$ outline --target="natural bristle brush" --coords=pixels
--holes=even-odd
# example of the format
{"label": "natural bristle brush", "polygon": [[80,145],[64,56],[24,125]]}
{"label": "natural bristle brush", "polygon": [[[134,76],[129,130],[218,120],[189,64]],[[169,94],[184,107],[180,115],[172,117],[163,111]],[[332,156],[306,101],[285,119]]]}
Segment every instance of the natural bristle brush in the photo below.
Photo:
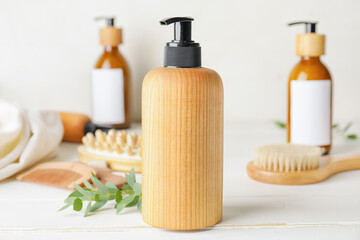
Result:
{"label": "natural bristle brush", "polygon": [[124,131],[116,131],[114,128],[106,132],[100,130],[96,130],[95,135],[91,133],[87,133],[82,139],[83,145],[78,148],[79,158],[82,162],[86,162],[93,160],[105,161],[110,169],[117,171],[123,171],[127,172],[134,168],[136,172],[142,172],[141,145],[141,136],[138,136],[134,133],[127,133]]}
{"label": "natural bristle brush", "polygon": [[289,185],[300,185],[320,182],[337,173],[350,170],[360,169],[360,154],[354,154],[334,156],[321,156],[323,152],[321,148],[309,146],[290,144],[274,144],[258,147],[255,151],[254,160],[249,163],[247,167],[247,173],[249,177],[257,181],[274,184]]}

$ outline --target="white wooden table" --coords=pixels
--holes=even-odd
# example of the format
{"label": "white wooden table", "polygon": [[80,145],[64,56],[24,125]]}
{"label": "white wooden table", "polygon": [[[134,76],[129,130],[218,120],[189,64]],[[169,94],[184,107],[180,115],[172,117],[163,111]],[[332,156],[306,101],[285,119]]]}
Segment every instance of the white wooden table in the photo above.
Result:
{"label": "white wooden table", "polygon": [[[224,186],[224,200],[223,221],[214,227],[199,231],[180,232],[163,230],[150,227],[142,221],[141,214],[134,208],[128,209],[120,215],[116,215],[112,205],[108,204],[106,208],[87,217],[71,210],[57,212],[69,191],[30,183],[18,182],[12,178],[0,183],[0,239],[71,239],[79,238],[84,239],[123,239],[127,238],[158,239],[239,239],[243,236],[247,239],[306,239],[360,239],[360,171],[353,171],[336,175],[322,183],[304,186],[282,186],[272,185],[256,182],[248,178],[246,174],[246,164],[251,159],[253,150],[256,146],[267,143],[283,142],[285,138],[285,131],[277,128],[270,122],[266,123],[227,123],[225,127]],[[335,141],[334,154],[360,151],[360,141],[346,141],[338,137]],[[62,143],[56,161],[77,161],[76,144]],[[359,134],[360,129],[355,129]]]}

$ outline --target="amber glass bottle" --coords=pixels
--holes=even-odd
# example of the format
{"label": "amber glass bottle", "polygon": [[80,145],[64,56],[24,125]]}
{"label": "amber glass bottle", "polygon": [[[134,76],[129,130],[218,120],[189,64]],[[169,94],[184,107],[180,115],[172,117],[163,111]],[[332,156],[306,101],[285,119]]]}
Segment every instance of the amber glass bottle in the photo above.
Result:
{"label": "amber glass bottle", "polygon": [[114,27],[114,18],[107,18],[108,27],[100,29],[100,42],[104,47],[104,52],[97,61],[93,70],[92,77],[92,119],[95,124],[117,128],[128,128],[130,124],[130,81],[130,74],[128,65],[125,59],[119,51],[118,47],[122,42],[122,29]]}
{"label": "amber glass bottle", "polygon": [[325,154],[329,153],[331,148],[332,136],[332,83],[331,76],[326,66],[321,61],[319,57],[325,53],[324,49],[325,35],[320,35],[315,33],[315,23],[307,22],[299,22],[306,24],[307,33],[297,35],[297,44],[296,52],[301,58],[300,62],[293,68],[290,74],[288,84],[288,110],[287,141],[291,143],[309,145],[319,146],[324,149]]}

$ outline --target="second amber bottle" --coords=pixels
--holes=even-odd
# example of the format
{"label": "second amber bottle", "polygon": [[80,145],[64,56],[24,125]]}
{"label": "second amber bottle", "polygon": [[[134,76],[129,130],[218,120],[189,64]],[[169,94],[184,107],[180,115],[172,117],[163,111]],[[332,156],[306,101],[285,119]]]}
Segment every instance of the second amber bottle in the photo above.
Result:
{"label": "second amber bottle", "polygon": [[100,44],[104,46],[104,51],[98,60],[92,72],[92,121],[96,124],[116,128],[127,128],[130,124],[130,74],[128,65],[125,59],[119,52],[118,45],[122,43],[122,29],[114,27],[114,18],[96,18],[107,20],[107,27],[100,29]]}
{"label": "second amber bottle", "polygon": [[296,144],[318,146],[324,149],[325,154],[329,153],[331,148],[332,136],[332,80],[329,72],[326,66],[320,61],[320,56],[325,54],[325,35],[316,34],[316,22],[297,22],[289,25],[300,24],[305,24],[306,29],[306,33],[297,35],[296,48],[296,54],[301,57],[300,61],[292,70],[289,77],[288,88],[288,123],[287,132],[288,142]]}

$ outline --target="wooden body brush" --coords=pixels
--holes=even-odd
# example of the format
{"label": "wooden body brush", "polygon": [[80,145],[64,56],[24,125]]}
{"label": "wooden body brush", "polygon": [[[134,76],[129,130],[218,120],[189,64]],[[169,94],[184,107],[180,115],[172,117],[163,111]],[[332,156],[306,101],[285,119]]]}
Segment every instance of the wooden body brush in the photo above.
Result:
{"label": "wooden body brush", "polygon": [[268,145],[257,148],[255,152],[254,160],[249,163],[247,167],[247,173],[249,177],[257,181],[274,184],[287,185],[299,185],[317,183],[325,180],[331,176],[337,173],[350,170],[360,169],[360,153],[337,156],[322,156],[322,150],[317,147],[289,144],[279,144],[277,145]]}
{"label": "wooden body brush", "polygon": [[136,173],[140,173],[142,170],[141,147],[141,137],[136,135],[135,133],[127,133],[124,131],[117,131],[114,129],[109,130],[107,133],[99,129],[95,131],[95,135],[91,133],[87,133],[82,139],[83,145],[78,148],[79,157],[80,161],[87,163],[89,161],[94,160],[106,162],[109,168],[115,171],[129,172],[133,167]]}

